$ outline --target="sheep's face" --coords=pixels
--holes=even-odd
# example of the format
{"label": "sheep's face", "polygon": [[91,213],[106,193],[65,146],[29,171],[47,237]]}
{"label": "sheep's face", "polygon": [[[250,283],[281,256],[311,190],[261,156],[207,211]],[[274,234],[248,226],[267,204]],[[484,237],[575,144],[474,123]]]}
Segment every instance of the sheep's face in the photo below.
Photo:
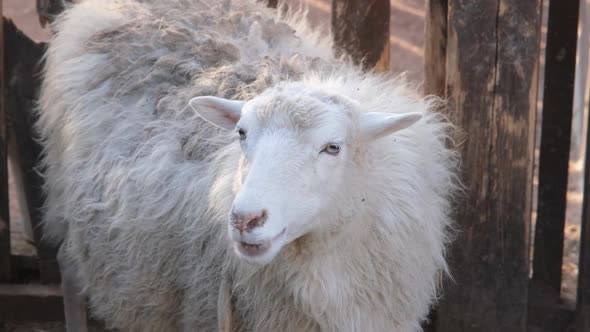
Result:
{"label": "sheep's face", "polygon": [[189,104],[206,120],[218,126],[235,132],[235,136],[241,147],[242,155],[236,178],[236,194],[229,216],[228,230],[238,256],[249,263],[267,264],[290,242],[310,232],[328,230],[339,209],[344,209],[339,198],[347,189],[347,178],[355,172],[354,148],[359,140],[370,141],[404,128],[418,120],[421,115],[417,113],[396,114],[386,113],[362,113],[355,102],[343,97],[317,92],[312,93],[280,94],[269,92],[247,102],[231,101],[214,97],[195,97]]}

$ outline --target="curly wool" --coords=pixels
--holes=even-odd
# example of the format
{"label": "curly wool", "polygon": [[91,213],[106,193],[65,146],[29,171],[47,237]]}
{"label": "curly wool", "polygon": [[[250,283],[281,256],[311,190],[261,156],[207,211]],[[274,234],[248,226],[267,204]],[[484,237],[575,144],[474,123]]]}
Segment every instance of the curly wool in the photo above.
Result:
{"label": "curly wool", "polygon": [[[221,280],[229,276],[233,301],[242,330],[263,331],[379,331],[383,330],[418,331],[436,295],[438,278],[446,269],[444,249],[448,241],[451,208],[449,201],[455,191],[456,154],[444,145],[452,125],[434,112],[437,102],[417,96],[399,80],[362,73],[343,59],[335,59],[329,42],[308,29],[300,14],[283,17],[253,1],[234,0],[230,8],[197,0],[152,1],[88,0],[69,8],[55,21],[56,34],[48,47],[37,127],[45,147],[44,166],[46,200],[44,225],[48,240],[62,243],[89,300],[93,315],[124,331],[212,331],[217,329]],[[363,176],[368,210],[355,216],[364,226],[332,239],[303,238],[289,245],[265,268],[249,266],[236,259],[226,232],[227,214],[234,196],[233,183],[241,151],[231,135],[201,120],[186,106],[189,99],[200,94],[246,100],[290,82],[300,82],[302,87],[325,87],[360,101],[366,111],[422,111],[426,118],[393,138],[381,139],[371,150],[359,155],[368,166]],[[351,285],[349,289],[338,288],[339,283]],[[371,315],[358,310],[366,306]]]}

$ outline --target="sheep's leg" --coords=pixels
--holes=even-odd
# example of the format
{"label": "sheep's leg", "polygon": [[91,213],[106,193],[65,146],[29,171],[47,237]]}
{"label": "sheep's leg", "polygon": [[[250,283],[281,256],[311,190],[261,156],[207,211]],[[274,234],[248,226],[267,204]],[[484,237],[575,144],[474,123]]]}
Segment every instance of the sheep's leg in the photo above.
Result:
{"label": "sheep's leg", "polygon": [[71,332],[87,332],[87,327],[86,306],[85,299],[77,282],[75,269],[69,264],[64,252],[63,244],[59,250],[57,256],[61,274],[64,308],[66,323],[66,331]]}
{"label": "sheep's leg", "polygon": [[232,325],[232,320],[233,312],[231,302],[231,284],[225,276],[221,283],[218,298],[218,327],[220,332],[230,332],[233,330]]}
{"label": "sheep's leg", "polygon": [[234,305],[232,297],[232,279],[227,275],[223,277],[220,287],[218,298],[218,330],[221,332],[228,332],[241,331],[242,329],[240,319],[234,309]]}

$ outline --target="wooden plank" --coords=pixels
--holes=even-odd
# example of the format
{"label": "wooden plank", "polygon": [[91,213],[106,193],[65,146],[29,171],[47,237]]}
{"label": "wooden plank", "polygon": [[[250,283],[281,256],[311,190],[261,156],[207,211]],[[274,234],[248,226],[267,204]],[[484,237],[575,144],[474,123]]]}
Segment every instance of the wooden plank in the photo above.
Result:
{"label": "wooden plank", "polygon": [[575,311],[573,305],[564,303],[555,297],[555,292],[553,291],[537,287],[531,283],[529,287],[527,322],[527,332],[541,332],[568,331],[573,332],[572,328],[575,320]]}
{"label": "wooden plank", "polygon": [[[578,282],[576,310],[576,331],[590,331],[590,163],[588,158],[590,157],[590,135],[586,136],[586,160],[584,172],[584,192],[582,210],[582,223],[581,230],[579,262]],[[590,118],[586,121],[590,122]]]}
{"label": "wooden plank", "polygon": [[[4,284],[0,284],[0,331],[2,328],[2,324],[8,322],[18,324],[24,322],[63,322],[65,318],[64,314],[63,299],[61,287],[57,285],[27,284],[26,285]],[[106,331],[104,323],[88,316],[88,324],[93,331]]]}
{"label": "wooden plank", "polygon": [[451,116],[466,134],[467,138],[461,147],[464,184],[469,188],[465,199],[457,205],[457,217],[461,233],[450,252],[449,258],[454,281],[446,287],[438,309],[436,325],[436,332],[466,331],[493,332],[526,331],[528,269],[528,239],[531,213],[534,139],[541,12],[541,0],[450,0],[449,5],[446,68],[446,90]]}
{"label": "wooden plank", "polygon": [[363,68],[368,69],[374,68],[379,71],[385,71],[389,66],[389,31],[390,13],[391,9],[389,0],[332,0],[332,16],[331,21],[335,51],[337,55],[345,54],[349,55],[356,64],[362,64]]}
{"label": "wooden plank", "polygon": [[[426,7],[425,29],[424,46],[424,70],[425,74],[424,93],[428,95],[436,95],[440,97],[445,97],[446,85],[446,72],[447,28],[448,0],[426,0]],[[422,325],[424,332],[436,332],[437,312],[434,307],[429,314],[428,318]]]}
{"label": "wooden plank", "polygon": [[447,26],[448,0],[427,0],[427,13],[425,23],[425,43],[424,61],[425,77],[424,90],[426,94],[433,94],[441,97],[445,96],[446,80],[446,68]]}
{"label": "wooden plank", "polygon": [[[4,52],[4,29],[0,26],[0,282],[5,282],[10,281],[11,277],[10,258],[10,229],[8,197],[8,176],[6,150],[6,121],[4,100],[5,94],[5,83]],[[2,14],[2,1],[0,0],[0,14]]]}
{"label": "wooden plank", "polygon": [[572,147],[570,150],[570,159],[577,160],[583,159],[584,135],[584,111],[588,94],[587,86],[588,82],[590,35],[590,8],[586,1],[580,1],[579,14],[579,30],[577,50],[577,63],[575,75],[575,82],[573,106],[572,135]]}
{"label": "wooden plank", "polygon": [[[527,321],[527,332],[557,332],[568,331],[573,332],[575,314],[574,309],[563,304],[553,304],[548,306],[542,305],[536,305],[534,304],[528,308],[530,310]],[[579,330],[583,332],[588,330]]]}
{"label": "wooden plank", "polygon": [[564,230],[569,158],[575,70],[579,1],[551,1],[549,4],[545,67],[542,129],[539,164],[539,181],[538,202],[533,264],[533,281],[532,290],[546,292],[554,291],[556,298],[559,298],[561,282]]}
{"label": "wooden plank", "polygon": [[36,139],[36,135],[33,128],[36,117],[34,111],[36,97],[39,93],[40,85],[40,61],[45,49],[45,45],[36,43],[20,32],[10,20],[4,20],[5,40],[11,46],[5,54],[4,60],[7,65],[6,77],[10,78],[7,85],[8,95],[6,102],[6,113],[9,118],[11,136],[8,142],[9,154],[16,167],[14,176],[20,176],[24,191],[29,215],[33,230],[33,235],[39,261],[41,281],[45,283],[54,283],[59,282],[59,271],[56,260],[57,248],[42,241],[43,234],[40,226],[42,215],[42,206],[45,199],[42,188],[43,180],[37,169],[42,151],[42,147]]}
{"label": "wooden plank", "polygon": [[36,284],[22,285],[4,284],[0,284],[0,321],[64,321],[62,296],[60,286],[47,286]]}

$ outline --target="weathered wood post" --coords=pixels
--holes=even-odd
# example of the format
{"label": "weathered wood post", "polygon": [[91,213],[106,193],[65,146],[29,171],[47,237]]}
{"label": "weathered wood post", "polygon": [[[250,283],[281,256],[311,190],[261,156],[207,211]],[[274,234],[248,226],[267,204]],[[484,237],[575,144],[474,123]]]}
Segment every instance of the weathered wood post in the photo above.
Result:
{"label": "weathered wood post", "polygon": [[[4,62],[4,33],[3,26],[0,24],[0,282],[6,282],[10,281],[11,271],[10,262],[11,258],[10,247],[10,230],[8,198],[8,180],[6,144],[6,120],[4,100],[5,94],[5,83],[4,79],[5,75]],[[2,13],[2,0],[0,0],[0,17]]]}
{"label": "weathered wood post", "polygon": [[336,54],[341,54],[345,53],[351,56],[354,62],[358,64],[362,64],[365,69],[374,69],[378,71],[385,71],[389,68],[390,52],[389,33],[390,11],[390,4],[389,0],[332,0],[332,17],[331,22]]}
{"label": "weathered wood post", "polygon": [[440,96],[444,96],[446,87],[446,56],[448,0],[429,0],[426,5],[426,9],[427,13],[425,23],[424,56],[424,67],[426,79],[424,83],[424,92],[427,94],[432,94]]}
{"label": "weathered wood post", "polygon": [[[585,178],[584,183],[584,188],[583,209],[579,263],[578,284],[578,288],[576,310],[576,331],[590,331],[590,164],[586,158],[586,163],[584,174]],[[590,134],[586,139],[586,157],[587,159],[590,155]]]}
{"label": "weathered wood post", "polygon": [[45,48],[44,44],[34,42],[16,28],[10,20],[4,20],[5,40],[11,47],[5,51],[4,62],[6,66],[5,75],[10,78],[6,86],[9,96],[5,101],[5,112],[10,121],[8,148],[9,154],[14,166],[14,177],[18,177],[23,186],[24,196],[33,232],[33,237],[37,251],[41,283],[54,283],[59,281],[59,275],[56,260],[57,248],[43,241],[43,237],[41,225],[42,213],[41,209],[45,199],[42,188],[43,180],[39,172],[38,167],[42,152],[42,148],[33,129],[36,118],[34,109],[41,82],[39,73],[41,61]]}
{"label": "weathered wood post", "polygon": [[577,51],[579,1],[549,1],[548,12],[543,99],[543,110],[539,162],[538,202],[534,244],[533,273],[529,291],[529,305],[528,326],[547,331],[565,330],[574,316],[563,308],[560,294],[561,288],[562,264],[564,237],[564,230],[566,215],[570,143]]}
{"label": "weathered wood post", "polygon": [[531,289],[535,294],[542,294],[545,299],[557,303],[560,297],[565,217],[566,210],[571,127],[574,92],[579,1],[550,1],[549,5],[546,49],[542,123],[539,162],[539,189],[534,251],[532,284]]}
{"label": "weathered wood post", "polygon": [[[446,63],[444,89],[440,82],[441,70],[426,69],[426,80],[432,85],[428,90],[437,93],[445,92],[451,117],[466,135],[466,140],[461,144],[463,179],[468,188],[465,199],[456,207],[460,234],[449,256],[454,281],[446,284],[435,323],[437,332],[466,331],[494,332],[526,331],[528,269],[528,239],[531,214],[534,140],[541,13],[541,0],[448,0],[447,34],[441,26],[444,10],[437,9],[445,2],[437,0],[429,0],[429,19],[436,20],[428,23],[427,36],[448,40],[426,40],[431,50],[439,50],[441,45],[446,45],[446,52],[431,52],[426,56],[435,63]],[[445,55],[446,59],[433,59]]]}

